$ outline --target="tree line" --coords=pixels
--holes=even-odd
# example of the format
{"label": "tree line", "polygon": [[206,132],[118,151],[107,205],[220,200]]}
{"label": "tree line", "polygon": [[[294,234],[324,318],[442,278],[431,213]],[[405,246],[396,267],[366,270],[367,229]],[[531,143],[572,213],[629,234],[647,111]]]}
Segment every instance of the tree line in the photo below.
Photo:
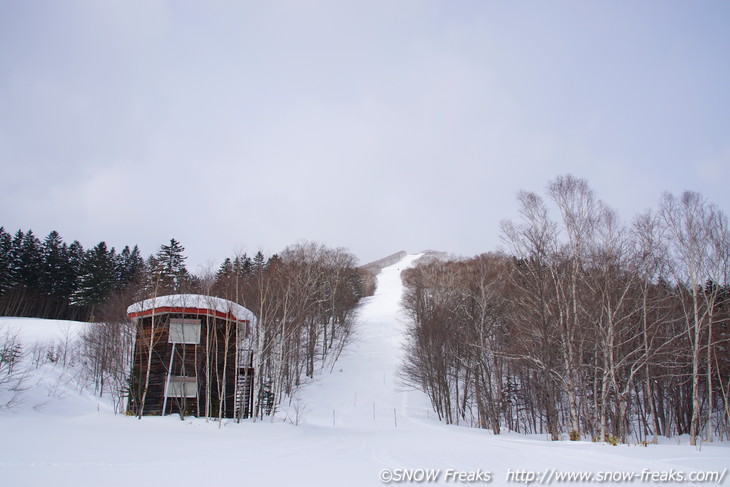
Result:
{"label": "tree line", "polygon": [[730,438],[730,239],[726,217],[721,210],[697,193],[664,194],[656,211],[647,211],[626,225],[590,188],[585,180],[563,175],[548,183],[546,199],[533,192],[518,193],[519,220],[502,223],[502,236],[507,252],[484,254],[470,259],[434,260],[403,272],[405,290],[403,301],[411,322],[407,351],[402,371],[405,381],[427,392],[440,419],[490,429],[496,434],[506,427],[513,431],[548,434],[554,441],[562,436],[612,441],[654,441],[658,435],[690,434],[690,441]]}
{"label": "tree line", "polygon": [[128,246],[118,253],[103,241],[87,250],[77,240],[68,245],[57,232],[52,230],[42,242],[30,229],[26,233],[19,229],[13,236],[0,226],[0,315],[79,320],[84,321],[92,317],[96,307],[102,304],[114,294],[122,292],[141,277],[145,264],[136,245],[132,249]]}
{"label": "tree line", "polygon": [[103,241],[87,250],[77,240],[67,245],[57,231],[53,231],[42,241],[29,229],[26,233],[19,229],[13,236],[0,226],[0,315],[88,321],[110,320],[119,322],[126,320],[126,307],[136,300],[143,299],[153,291],[165,293],[193,291],[199,287],[199,278],[189,273],[185,265],[184,247],[176,239],[171,239],[169,244],[163,244],[157,253],[144,258],[137,247],[125,246],[120,253]]}
{"label": "tree line", "polygon": [[258,251],[253,257],[240,253],[225,259],[217,270],[194,275],[186,269],[184,247],[173,238],[155,254],[143,259],[137,246],[127,247],[118,253],[103,242],[86,251],[77,240],[68,246],[54,230],[42,242],[30,231],[18,231],[13,237],[0,227],[0,315],[95,321],[73,353],[83,365],[85,383],[91,384],[98,395],[110,394],[118,408],[122,407],[123,398],[128,392],[129,373],[136,332],[126,317],[127,306],[135,302],[166,294],[191,293],[224,298],[250,309],[258,318],[252,342],[255,371],[254,413],[259,417],[272,413],[285,397],[290,397],[304,377],[312,377],[317,369],[332,365],[350,336],[356,306],[362,296],[373,292],[374,270],[358,268],[356,257],[344,249],[334,249],[312,242],[298,243],[268,257]]}
{"label": "tree line", "polygon": [[313,377],[317,369],[332,366],[351,336],[356,306],[361,298],[373,289],[367,289],[367,282],[372,280],[372,273],[357,267],[357,258],[343,248],[331,248],[312,242],[305,242],[290,246],[265,261],[260,253],[252,259],[243,254],[226,259],[210,282],[210,293],[240,304],[254,312],[258,321],[254,331],[252,350],[255,361],[255,380],[254,415],[260,417],[272,413],[285,396],[290,398],[305,377]]}

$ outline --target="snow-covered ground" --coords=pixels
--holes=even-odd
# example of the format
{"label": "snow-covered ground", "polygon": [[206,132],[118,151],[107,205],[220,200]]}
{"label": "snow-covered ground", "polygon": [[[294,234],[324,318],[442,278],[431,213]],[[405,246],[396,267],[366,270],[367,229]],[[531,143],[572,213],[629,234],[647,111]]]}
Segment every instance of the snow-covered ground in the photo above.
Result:
{"label": "snow-covered ground", "polygon": [[[322,371],[312,382],[302,387],[295,398],[272,421],[217,424],[196,419],[179,420],[177,416],[138,419],[114,414],[109,406],[63,380],[63,371],[32,384],[23,405],[0,412],[0,485],[15,486],[217,485],[316,486],[375,486],[411,475],[418,479],[426,475],[436,475],[439,484],[453,485],[489,482],[493,485],[528,483],[558,483],[558,476],[571,472],[592,474],[594,482],[616,475],[603,483],[660,484],[662,478],[678,480],[680,474],[726,471],[721,482],[729,485],[727,469],[730,464],[730,445],[724,443],[689,446],[686,438],[671,439],[649,447],[596,444],[588,442],[549,442],[545,438],[507,434],[496,436],[487,431],[440,424],[434,417],[426,397],[418,391],[402,390],[396,378],[405,324],[400,320],[401,270],[413,263],[417,256],[408,256],[380,273],[376,295],[362,302],[356,336],[332,370]],[[24,341],[62,339],[88,325],[38,320],[0,319],[0,327],[20,328]],[[618,476],[636,474],[635,479],[619,481]]]}
{"label": "snow-covered ground", "polygon": [[18,318],[12,317],[0,317],[0,330],[4,330],[17,333],[22,343],[27,344],[46,343],[62,341],[71,341],[76,339],[89,325],[88,323],[73,321]]}

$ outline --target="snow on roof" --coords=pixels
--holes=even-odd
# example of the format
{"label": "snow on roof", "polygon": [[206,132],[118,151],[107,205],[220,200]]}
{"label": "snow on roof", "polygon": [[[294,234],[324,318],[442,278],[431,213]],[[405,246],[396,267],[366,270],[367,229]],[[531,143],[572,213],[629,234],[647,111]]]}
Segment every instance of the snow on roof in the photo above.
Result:
{"label": "snow on roof", "polygon": [[128,307],[127,314],[132,317],[148,314],[144,312],[164,308],[179,308],[214,311],[226,315],[230,315],[238,321],[248,321],[253,324],[256,320],[255,316],[250,310],[231,301],[216,297],[196,294],[175,294],[173,295],[159,296],[136,303]]}

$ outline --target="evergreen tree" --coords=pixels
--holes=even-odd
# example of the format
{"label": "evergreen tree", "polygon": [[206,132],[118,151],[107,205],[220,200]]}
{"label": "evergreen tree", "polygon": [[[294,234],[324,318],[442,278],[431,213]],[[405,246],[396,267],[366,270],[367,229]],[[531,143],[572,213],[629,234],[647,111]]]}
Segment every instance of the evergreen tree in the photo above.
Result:
{"label": "evergreen tree", "polygon": [[264,256],[262,252],[258,251],[254,257],[251,263],[251,269],[253,273],[257,274],[263,271],[266,265],[266,261]]}
{"label": "evergreen tree", "polygon": [[113,247],[109,252],[105,242],[101,242],[96,246],[85,253],[81,265],[77,288],[71,297],[72,305],[89,307],[93,318],[94,307],[107,299],[114,289],[116,281],[115,276],[115,251]]}
{"label": "evergreen tree", "polygon": [[[219,268],[215,277],[214,292],[218,295],[235,301],[243,299],[241,294],[252,272],[252,261],[245,253],[242,255],[237,255],[234,259],[226,258]],[[263,255],[259,258],[263,261]]]}
{"label": "evergreen tree", "polygon": [[233,263],[233,268],[236,273],[241,277],[246,277],[251,273],[252,269],[252,262],[250,258],[244,253],[242,257],[236,257]]}
{"label": "evergreen tree", "polygon": [[273,254],[267,261],[264,267],[266,268],[267,267],[276,266],[276,265],[281,263],[282,261],[281,257],[277,254]]}
{"label": "evergreen tree", "polygon": [[139,280],[142,276],[145,267],[145,263],[136,244],[132,250],[127,245],[117,257],[116,262],[116,290],[120,291],[124,289],[131,283]]}
{"label": "evergreen tree", "polygon": [[234,273],[234,267],[232,262],[230,258],[226,258],[219,268],[216,274],[216,282],[220,282],[229,279]]}
{"label": "evergreen tree", "polygon": [[40,272],[43,259],[40,240],[35,236],[31,230],[24,234],[19,229],[14,244],[19,241],[17,248],[16,261],[16,270],[19,283],[27,289],[39,291]]}
{"label": "evergreen tree", "polygon": [[192,279],[185,266],[185,261],[187,258],[183,253],[185,249],[180,243],[173,238],[168,246],[163,244],[158,252],[154,257],[150,258],[150,267],[152,276],[152,284],[156,289],[158,294],[184,292],[192,283]]}
{"label": "evergreen tree", "polygon": [[13,255],[13,243],[11,235],[5,231],[4,227],[0,227],[0,297],[8,290],[14,286]]}
{"label": "evergreen tree", "polygon": [[68,298],[74,294],[78,287],[78,283],[84,258],[85,252],[82,245],[77,241],[73,241],[68,247],[66,252],[67,259],[59,273],[59,283],[57,284],[58,294]]}
{"label": "evergreen tree", "polygon": [[60,292],[59,285],[61,282],[61,277],[60,273],[67,267],[68,259],[68,248],[63,242],[61,237],[56,231],[52,231],[43,242],[41,250],[42,258],[42,262],[39,274],[39,291],[42,295],[51,296],[64,296]]}
{"label": "evergreen tree", "polygon": [[16,286],[20,284],[19,270],[21,266],[21,251],[22,245],[25,235],[22,230],[18,230],[14,235],[11,242],[10,253],[10,268],[13,278],[13,286]]}

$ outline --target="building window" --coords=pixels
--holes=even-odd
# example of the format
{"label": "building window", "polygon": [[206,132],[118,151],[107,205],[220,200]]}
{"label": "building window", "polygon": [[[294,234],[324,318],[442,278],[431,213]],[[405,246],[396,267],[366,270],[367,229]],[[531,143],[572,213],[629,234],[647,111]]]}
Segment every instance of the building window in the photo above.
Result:
{"label": "building window", "polygon": [[237,332],[239,340],[242,340],[248,337],[249,333],[249,330],[248,323],[239,323],[241,322],[237,323]]}
{"label": "building window", "polygon": [[171,319],[169,330],[169,343],[190,344],[200,344],[200,333],[201,327],[200,320],[194,319]]}
{"label": "building window", "polygon": [[197,397],[197,381],[195,377],[177,376],[171,376],[169,380],[168,393],[168,397],[181,397],[192,398]]}

